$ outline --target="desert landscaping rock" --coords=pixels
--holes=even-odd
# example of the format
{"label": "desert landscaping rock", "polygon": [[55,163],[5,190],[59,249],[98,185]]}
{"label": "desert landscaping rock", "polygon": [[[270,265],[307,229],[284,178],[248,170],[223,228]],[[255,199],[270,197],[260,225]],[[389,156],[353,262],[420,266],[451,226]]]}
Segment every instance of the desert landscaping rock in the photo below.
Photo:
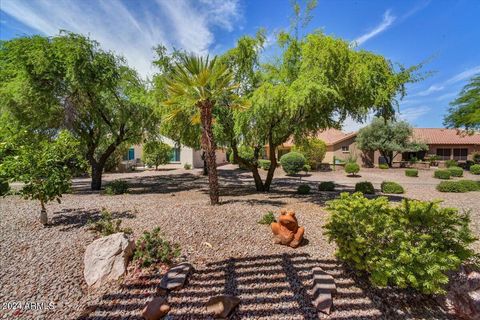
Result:
{"label": "desert landscaping rock", "polygon": [[336,287],[334,279],[332,276],[325,272],[319,267],[312,268],[313,278],[313,285],[312,290],[313,304],[317,310],[326,314],[330,314],[331,308],[333,304],[332,294],[336,293]]}
{"label": "desert landscaping rock", "polygon": [[188,263],[181,263],[169,269],[167,273],[162,277],[160,284],[160,288],[166,290],[178,290],[184,287],[188,279],[188,276],[192,273],[193,269],[192,265]]}
{"label": "desert landscaping rock", "polygon": [[[299,178],[286,177],[280,173],[276,175],[271,193],[256,193],[251,174],[231,166],[219,167],[221,194],[221,206],[209,206],[207,180],[200,171],[179,169],[167,171],[136,172],[125,174],[105,174],[104,183],[117,179],[126,179],[132,184],[131,193],[112,197],[89,191],[89,179],[76,179],[73,186],[74,192],[63,196],[61,204],[51,203],[46,206],[50,219],[48,228],[38,223],[38,204],[15,196],[0,197],[0,301],[24,301],[53,302],[53,308],[41,310],[0,310],[0,318],[22,320],[42,319],[63,320],[78,319],[84,310],[87,315],[80,319],[93,320],[120,319],[138,319],[146,303],[157,295],[161,279],[167,268],[160,267],[154,272],[146,270],[137,276],[131,265],[122,280],[109,282],[98,288],[88,287],[83,276],[83,259],[86,246],[94,241],[94,234],[88,231],[87,219],[97,219],[103,206],[112,213],[114,218],[122,219],[122,226],[133,229],[135,237],[159,225],[167,239],[180,244],[182,251],[196,270],[189,278],[189,284],[181,290],[171,291],[167,302],[172,307],[166,318],[203,320],[212,319],[204,307],[209,298],[218,295],[234,295],[242,300],[231,319],[314,319],[319,317],[307,291],[313,287],[313,268],[320,267],[334,277],[337,288],[330,319],[455,319],[430,298],[394,290],[372,288],[336,260],[334,255],[335,245],[328,242],[322,228],[329,217],[323,205],[342,191],[351,191],[358,179],[346,178],[342,171],[328,172],[315,172],[304,178],[312,184],[328,180],[336,181],[339,192],[321,192],[316,190],[307,196],[298,197],[294,194]],[[438,181],[431,177],[431,171],[419,171],[420,178],[404,177],[404,170],[373,170],[361,171],[362,178],[373,182],[376,187],[384,180],[395,180],[406,187],[406,196],[425,200],[439,198],[445,199],[442,205],[470,209],[475,235],[480,237],[480,193],[444,194],[434,190]],[[287,246],[274,245],[270,228],[256,223],[267,211],[279,212],[280,208],[294,208],[307,232],[305,236],[309,243],[294,249]],[[480,179],[465,172],[465,179]],[[476,242],[475,251],[480,251]]]}
{"label": "desert landscaping rock", "polygon": [[167,298],[165,297],[155,297],[146,305],[142,312],[142,317],[147,320],[158,320],[165,316],[170,310],[170,306],[167,303]]}
{"label": "desert landscaping rock", "polygon": [[208,313],[212,314],[216,317],[223,318],[227,318],[235,308],[239,305],[241,300],[234,296],[226,295],[217,296],[213,297],[207,302],[206,307]]}
{"label": "desert landscaping rock", "polygon": [[118,233],[97,239],[86,248],[84,260],[84,275],[87,285],[92,286],[99,286],[108,281],[115,280],[124,275],[127,269],[127,265],[133,253],[135,246],[135,242],[123,233]]}

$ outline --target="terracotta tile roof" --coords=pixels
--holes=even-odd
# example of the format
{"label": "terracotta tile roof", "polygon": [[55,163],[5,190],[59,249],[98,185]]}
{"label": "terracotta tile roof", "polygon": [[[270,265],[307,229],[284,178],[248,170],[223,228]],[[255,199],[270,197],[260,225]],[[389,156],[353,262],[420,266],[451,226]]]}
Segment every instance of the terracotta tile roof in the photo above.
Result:
{"label": "terracotta tile roof", "polygon": [[476,144],[480,145],[480,133],[477,132],[472,135],[464,134],[466,133],[459,132],[455,129],[433,128],[413,128],[413,135],[414,139],[419,140],[427,144],[466,144],[470,145],[472,144]]}
{"label": "terracotta tile roof", "polygon": [[[345,133],[340,130],[331,128],[325,130],[319,131],[316,135],[317,138],[325,142],[327,146],[330,146],[345,140],[352,137],[356,136],[356,132]],[[294,144],[293,138],[291,138],[281,146],[285,147],[292,147]]]}

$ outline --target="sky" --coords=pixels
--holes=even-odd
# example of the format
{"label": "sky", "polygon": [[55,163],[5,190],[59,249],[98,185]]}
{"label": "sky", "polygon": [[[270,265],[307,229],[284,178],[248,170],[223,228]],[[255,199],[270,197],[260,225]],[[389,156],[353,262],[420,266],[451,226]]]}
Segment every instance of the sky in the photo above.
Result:
{"label": "sky", "polygon": [[[179,48],[199,54],[220,54],[233,46],[238,38],[245,34],[254,35],[259,28],[266,28],[268,45],[274,43],[276,33],[289,27],[292,13],[290,0],[0,0],[0,40],[7,40],[21,36],[37,34],[51,36],[58,34],[60,29],[85,34],[98,41],[104,48],[123,55],[131,66],[144,76],[151,76],[155,71],[151,64],[154,54],[153,47],[162,44],[170,48]],[[441,127],[450,103],[473,75],[480,72],[480,0],[420,0],[416,1],[360,0],[319,0],[317,8],[312,12],[313,17],[305,32],[321,29],[327,34],[355,43],[358,49],[364,49],[383,55],[394,63],[408,66],[424,63],[422,71],[431,75],[422,81],[408,85],[406,97],[400,103],[399,117],[410,122],[414,127]],[[364,125],[347,119],[344,126],[344,131],[353,131]],[[273,49],[267,48],[267,53]]]}

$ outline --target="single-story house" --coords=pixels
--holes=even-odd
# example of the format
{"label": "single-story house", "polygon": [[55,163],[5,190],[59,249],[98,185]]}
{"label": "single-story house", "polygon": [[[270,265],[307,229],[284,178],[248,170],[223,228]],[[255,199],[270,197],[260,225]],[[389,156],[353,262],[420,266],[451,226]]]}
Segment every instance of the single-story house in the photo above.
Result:
{"label": "single-story house", "polygon": [[[168,138],[162,136],[162,141],[172,146],[172,154],[170,164],[177,164],[182,167],[186,164],[190,164],[194,168],[203,168],[202,151],[180,145]],[[142,161],[143,151],[143,146],[139,144],[130,147],[125,157],[124,158],[125,162],[137,165],[143,165]],[[217,164],[223,164],[228,161],[225,149],[221,148],[217,148],[216,156]]]}
{"label": "single-story house", "polygon": [[[416,153],[406,153],[397,155],[393,162],[399,162],[403,160],[408,160],[414,156],[419,159],[423,159],[425,155],[436,155],[442,161],[451,159],[456,160],[461,162],[473,159],[473,154],[480,153],[480,131],[470,135],[461,132],[455,129],[435,128],[413,128],[413,139],[427,144],[429,150]],[[333,164],[334,160],[344,160],[350,157],[356,157],[358,164],[365,166],[378,166],[382,161],[382,157],[378,151],[372,152],[363,152],[357,148],[355,140],[357,135],[356,132],[345,133],[336,129],[327,129],[317,133],[316,137],[324,141],[327,146],[326,154],[323,162],[327,164]],[[294,141],[291,139],[277,148],[277,152],[278,158],[290,151],[294,145]],[[268,155],[268,149],[266,154]]]}

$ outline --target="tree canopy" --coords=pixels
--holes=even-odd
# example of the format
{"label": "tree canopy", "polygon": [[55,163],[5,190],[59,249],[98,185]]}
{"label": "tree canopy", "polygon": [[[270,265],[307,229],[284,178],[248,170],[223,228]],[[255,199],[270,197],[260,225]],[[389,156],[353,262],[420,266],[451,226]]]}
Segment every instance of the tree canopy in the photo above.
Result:
{"label": "tree canopy", "polygon": [[356,142],[359,148],[363,151],[379,151],[381,155],[385,158],[391,168],[394,157],[397,155],[404,152],[414,152],[428,149],[427,145],[420,141],[415,141],[412,136],[413,132],[412,127],[405,121],[400,121],[386,120],[382,118],[375,118],[371,124],[359,130],[356,138]]}
{"label": "tree canopy", "polygon": [[462,90],[457,98],[449,104],[451,107],[444,119],[444,123],[447,127],[458,128],[463,128],[467,130],[480,130],[480,74],[476,74]]}
{"label": "tree canopy", "polygon": [[137,143],[142,140],[145,130],[151,127],[155,121],[146,93],[145,84],[138,76],[136,72],[127,66],[124,59],[101,49],[98,43],[84,36],[62,31],[58,36],[52,37],[33,36],[17,38],[0,43],[0,102],[23,127],[33,131],[43,130],[52,134],[63,128],[68,129],[79,142],[84,154],[92,169],[92,189],[101,189],[101,178],[105,163],[119,145]]}

